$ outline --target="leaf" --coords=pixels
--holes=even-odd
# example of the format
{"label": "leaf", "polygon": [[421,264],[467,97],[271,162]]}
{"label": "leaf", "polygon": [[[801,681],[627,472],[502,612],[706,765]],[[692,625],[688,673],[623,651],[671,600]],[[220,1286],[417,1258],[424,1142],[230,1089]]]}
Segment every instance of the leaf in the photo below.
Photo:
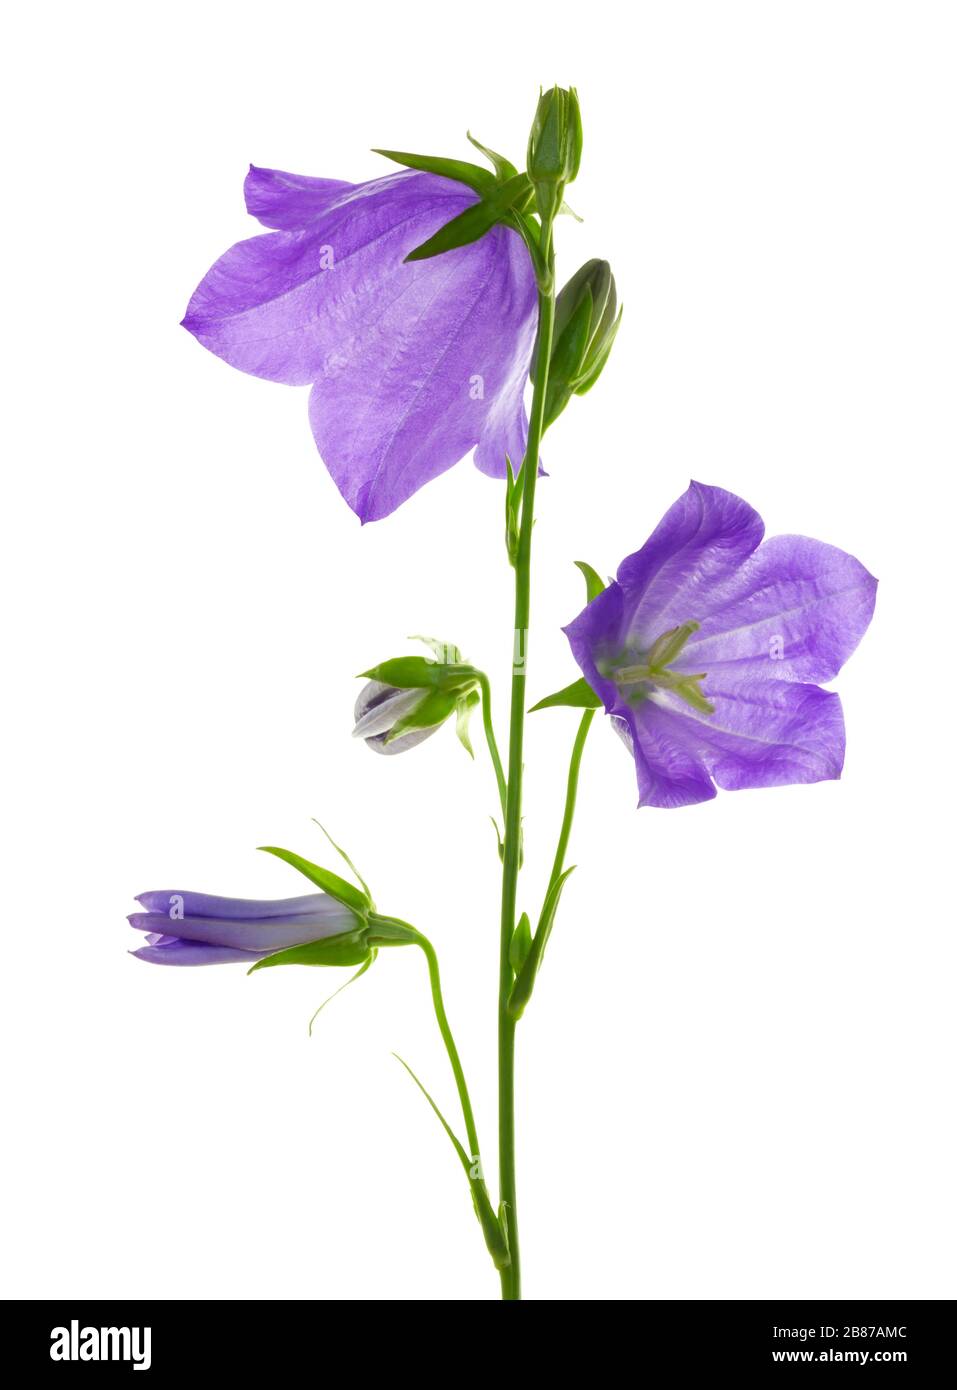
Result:
{"label": "leaf", "polygon": [[518,170],[509,160],[483,144],[473,136],[471,132],[467,132],[467,140],[489,160],[495,170],[497,178],[503,182],[516,176]]}
{"label": "leaf", "polygon": [[371,967],[377,956],[377,952],[372,950],[367,959],[351,977],[324,1000],[317,1008],[309,1021],[308,1034],[311,1038],[315,1020],[325,1007],[346,988],[357,980]]}
{"label": "leaf", "polygon": [[522,486],[513,471],[510,457],[506,456],[506,493],[505,502],[506,524],[505,528],[506,538],[506,548],[509,560],[514,568],[516,562],[520,531],[520,517],[522,501]]}
{"label": "leaf", "polygon": [[585,579],[587,596],[587,603],[591,602],[607,587],[597,573],[586,561],[574,561],[575,565],[581,572]]}
{"label": "leaf", "polygon": [[564,885],[576,866],[572,865],[552,881],[547,892],[540,919],[529,953],[511,991],[507,1005],[507,1011],[510,1017],[516,1020],[521,1017],[532,993],[551,931]]}
{"label": "leaf", "polygon": [[370,905],[372,905],[372,894],[366,882],[345,850],[333,840],[330,834],[318,819],[312,817],[313,821],[320,829],[334,849],[339,853],[354,875],[368,898]]}
{"label": "leaf", "polygon": [[502,219],[500,210],[489,202],[482,201],[467,208],[443,226],[434,234],[404,258],[406,263],[431,258],[477,241]]}
{"label": "leaf", "polygon": [[406,1070],[427,1100],[449,1138],[467,1174],[470,1175],[471,1162],[464,1148],[431,1095],[409,1065],[404,1060],[399,1054],[393,1052],[392,1054]]}
{"label": "leaf", "polygon": [[273,846],[259,846],[260,850],[271,854],[285,861],[300,872],[323,891],[363,916],[371,905],[370,898],[346,880],[332,872],[314,864],[293,852]]}
{"label": "leaf", "polygon": [[529,712],[535,712],[543,709],[555,707],[598,708],[602,702],[583,676],[568,686],[540,701],[532,707]]}
{"label": "leaf", "polygon": [[466,161],[381,149],[376,149],[372,151],[406,167],[452,179],[463,184],[484,196],[494,191],[496,184],[495,176],[479,165]]}
{"label": "leaf", "polygon": [[532,935],[528,914],[523,912],[513,933],[509,949],[509,959],[515,974],[519,974],[527,958],[532,945]]}
{"label": "leaf", "polygon": [[540,963],[551,932],[562,892],[566,882],[577,865],[571,865],[550,885],[543,907],[541,918],[536,933],[536,940],[541,938],[541,944],[537,951]]}
{"label": "leaf", "polygon": [[498,848],[498,856],[500,861],[504,862],[504,845],[501,832],[497,822],[494,817],[489,817],[495,831]]}

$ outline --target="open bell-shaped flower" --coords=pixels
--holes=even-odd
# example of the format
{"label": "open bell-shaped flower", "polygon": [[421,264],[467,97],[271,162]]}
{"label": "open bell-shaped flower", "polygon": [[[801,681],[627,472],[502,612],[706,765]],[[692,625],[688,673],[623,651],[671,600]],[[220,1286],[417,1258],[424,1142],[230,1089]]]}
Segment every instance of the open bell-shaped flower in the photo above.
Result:
{"label": "open bell-shaped flower", "polygon": [[641,806],[678,807],[714,798],[716,786],[729,790],[812,782],[840,777],[846,747],[840,696],[818,684],[832,679],[857,647],[873,614],[877,582],[858,560],[835,547],[803,536],[783,535],[765,541],[762,518],[744,500],[722,489],[693,482],[666,514],[645,545],[620,564],[616,580],[595,597],[565,631],[588,686],[597,695],[635,758]]}
{"label": "open bell-shaped flower", "polygon": [[234,245],[210,269],[193,294],[182,324],[209,350],[241,370],[272,381],[312,387],[308,414],[319,453],[345,500],[363,522],[382,518],[473,450],[479,470],[504,479],[507,457],[516,469],[524,457],[527,427],[523,396],[536,328],[536,277],[525,245],[514,228],[497,223],[474,241],[431,259],[406,259],[441,228],[481,200],[474,189],[450,177],[408,169],[360,185],[251,167],[245,183],[246,208],[272,231]]}

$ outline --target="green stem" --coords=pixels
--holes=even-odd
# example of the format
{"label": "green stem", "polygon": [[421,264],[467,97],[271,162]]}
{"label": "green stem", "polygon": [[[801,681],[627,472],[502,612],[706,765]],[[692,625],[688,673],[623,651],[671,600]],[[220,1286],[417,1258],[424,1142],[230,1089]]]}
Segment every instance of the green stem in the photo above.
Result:
{"label": "green stem", "polygon": [[557,881],[563,871],[576,805],[580,767],[585,744],[596,710],[590,707],[583,712],[573,747],[568,772],[564,815],[552,870],[549,888]]}
{"label": "green stem", "polygon": [[481,692],[483,725],[490,755],[495,773],[503,817],[506,813],[507,801],[507,783],[495,736],[491,710],[491,691],[488,677],[483,673],[479,673],[479,683]]}
{"label": "green stem", "polygon": [[485,1182],[474,1115],[464,1072],[444,1006],[438,960],[432,943],[419,932],[414,934],[427,962],[434,1012],[452,1069],[464,1119],[469,1149],[467,1154],[431,1096],[405,1061],[398,1058],[423,1093],[439,1119],[454,1147],[469,1183],[475,1212],[482,1228],[487,1247],[497,1269],[505,1268],[509,1258],[506,1240],[501,1225],[492,1205]]}
{"label": "green stem", "polygon": [[547,288],[539,289],[538,304],[539,315],[536,367],[527,447],[523,463],[521,520],[515,562],[514,645],[503,860],[498,1018],[499,1074],[499,1164],[501,1204],[508,1231],[510,1263],[501,1273],[503,1299],[513,1301],[521,1298],[520,1266],[516,1190],[514,1063],[515,1053],[515,1021],[508,1013],[508,999],[515,979],[509,956],[516,918],[517,884],[521,854],[521,813],[527,645],[530,610],[531,551],[534,505],[555,314],[555,303],[551,227],[546,224],[542,230],[541,250],[549,272]]}
{"label": "green stem", "polygon": [[469,1155],[475,1165],[480,1163],[480,1149],[472,1106],[464,1073],[446,1013],[442,993],[438,960],[434,948],[428,939],[418,933],[420,946],[426,958],[434,1011],[438,1025],[449,1059],[460,1101],[470,1151]]}

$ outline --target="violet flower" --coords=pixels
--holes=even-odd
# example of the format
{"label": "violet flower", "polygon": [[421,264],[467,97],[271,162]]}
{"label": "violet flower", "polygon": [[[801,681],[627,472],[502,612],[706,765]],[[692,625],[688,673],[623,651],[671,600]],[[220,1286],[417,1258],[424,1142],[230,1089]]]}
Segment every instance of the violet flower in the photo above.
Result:
{"label": "violet flower", "polygon": [[244,372],[291,385],[311,384],[310,420],[319,452],[343,497],[364,523],[384,516],[475,448],[475,464],[488,475],[506,477],[506,455],[517,472],[525,451],[527,424],[523,396],[536,329],[537,286],[527,250],[516,232],[499,224],[475,242],[435,257],[405,264],[404,257],[479,198],[465,185],[433,174],[405,171],[358,185],[251,167],[244,186],[247,210],[273,231],[236,244],[215,263],[192,295],[183,324],[208,349]]}
{"label": "violet flower", "polygon": [[565,630],[578,664],[635,757],[640,805],[677,807],[712,799],[716,785],[726,790],[811,782],[840,777],[846,745],[839,695],[821,689],[817,683],[831,680],[858,645],[873,614],[877,582],[854,557],[814,539],[784,535],[763,542],[763,520],[746,502],[723,489],[693,483],[666,514],[644,546],[621,563],[617,577]]}
{"label": "violet flower", "polygon": [[352,932],[360,923],[357,913],[323,892],[279,900],[249,900],[178,891],[153,891],[135,899],[146,911],[129,915],[128,921],[136,930],[145,932],[148,944],[130,953],[147,962],[165,965],[201,965],[241,962],[248,964],[285,949]]}

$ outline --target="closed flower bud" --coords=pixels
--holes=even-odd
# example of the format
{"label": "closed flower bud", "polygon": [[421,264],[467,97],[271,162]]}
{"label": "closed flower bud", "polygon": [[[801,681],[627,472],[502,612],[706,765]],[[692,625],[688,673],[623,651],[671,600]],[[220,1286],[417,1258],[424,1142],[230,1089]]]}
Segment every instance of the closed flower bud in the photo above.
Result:
{"label": "closed flower bud", "polygon": [[609,356],[621,320],[614,277],[607,261],[595,259],[585,263],[568,282],[558,295],[545,412],[546,429],[561,414],[573,394],[585,394],[597,380]]}
{"label": "closed flower bud", "polygon": [[527,172],[535,189],[538,210],[544,222],[550,222],[561,208],[564,186],[576,178],[580,165],[582,148],[582,126],[577,91],[573,88],[565,89],[556,86],[541,94],[529,138],[527,157]]}
{"label": "closed flower bud", "polygon": [[433,734],[456,709],[456,697],[452,694],[419,688],[403,689],[372,679],[361,689],[356,703],[353,736],[363,738],[368,746],[379,753],[392,754],[407,751]]}

